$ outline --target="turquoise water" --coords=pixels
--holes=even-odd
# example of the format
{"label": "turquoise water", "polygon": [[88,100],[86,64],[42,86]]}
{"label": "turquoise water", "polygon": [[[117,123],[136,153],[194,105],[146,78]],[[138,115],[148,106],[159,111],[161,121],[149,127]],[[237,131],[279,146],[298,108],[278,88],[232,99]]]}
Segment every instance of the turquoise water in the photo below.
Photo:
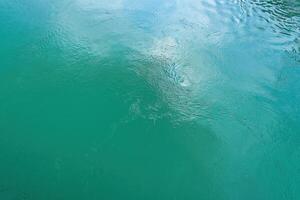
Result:
{"label": "turquoise water", "polygon": [[195,200],[202,199],[221,200],[300,199],[300,0],[292,0],[85,0],[0,0],[0,200],[63,200],[96,199]]}

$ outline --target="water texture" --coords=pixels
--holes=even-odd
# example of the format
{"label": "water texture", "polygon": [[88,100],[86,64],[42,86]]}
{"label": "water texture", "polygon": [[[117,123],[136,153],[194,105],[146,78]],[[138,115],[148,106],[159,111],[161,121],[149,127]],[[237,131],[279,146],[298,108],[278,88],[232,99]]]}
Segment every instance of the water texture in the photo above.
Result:
{"label": "water texture", "polygon": [[255,199],[300,200],[300,0],[87,0],[0,0],[0,200],[37,200],[96,199],[193,200],[205,199],[218,200],[251,200]]}

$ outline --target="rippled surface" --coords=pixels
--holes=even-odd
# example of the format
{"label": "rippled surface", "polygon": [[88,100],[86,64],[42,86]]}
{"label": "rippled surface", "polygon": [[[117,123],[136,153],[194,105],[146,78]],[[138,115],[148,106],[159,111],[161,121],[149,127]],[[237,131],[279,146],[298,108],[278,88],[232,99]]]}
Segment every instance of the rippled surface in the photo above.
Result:
{"label": "rippled surface", "polygon": [[32,0],[0,0],[0,199],[175,199],[300,199],[300,0],[179,0],[175,1],[163,0],[142,1],[132,0],[58,0],[52,1]]}

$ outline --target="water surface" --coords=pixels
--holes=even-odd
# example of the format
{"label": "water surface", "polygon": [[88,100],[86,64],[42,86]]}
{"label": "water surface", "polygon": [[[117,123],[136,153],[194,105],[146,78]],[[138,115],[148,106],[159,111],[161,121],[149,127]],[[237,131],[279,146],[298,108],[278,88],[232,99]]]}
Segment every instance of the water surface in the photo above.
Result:
{"label": "water surface", "polygon": [[300,198],[300,7],[300,0],[141,0],[0,0],[0,200],[23,199],[49,200],[84,199],[150,199],[199,199],[226,200],[281,199],[295,200]]}

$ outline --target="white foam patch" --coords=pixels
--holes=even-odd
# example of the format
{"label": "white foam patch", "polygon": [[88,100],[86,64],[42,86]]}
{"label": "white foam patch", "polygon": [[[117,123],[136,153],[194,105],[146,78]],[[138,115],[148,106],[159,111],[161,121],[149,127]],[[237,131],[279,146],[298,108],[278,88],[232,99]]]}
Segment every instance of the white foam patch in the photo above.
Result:
{"label": "white foam patch", "polygon": [[178,55],[177,51],[178,49],[178,44],[176,40],[174,38],[170,37],[166,37],[164,38],[155,40],[153,45],[150,50],[150,54],[155,57],[158,57],[163,59],[170,60],[175,59]]}

